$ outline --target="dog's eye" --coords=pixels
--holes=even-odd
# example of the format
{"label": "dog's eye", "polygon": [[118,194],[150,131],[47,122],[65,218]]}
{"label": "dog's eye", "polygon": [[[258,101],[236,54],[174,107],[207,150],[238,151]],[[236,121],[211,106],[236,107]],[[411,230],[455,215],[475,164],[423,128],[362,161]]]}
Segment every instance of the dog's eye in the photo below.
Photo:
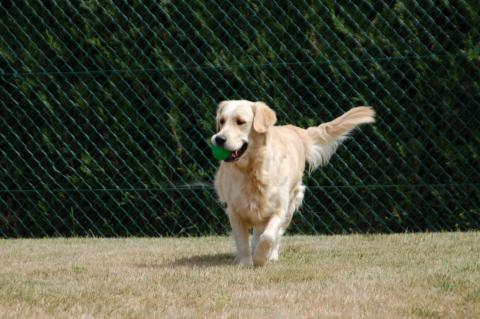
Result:
{"label": "dog's eye", "polygon": [[225,121],[225,119],[221,118],[223,119],[219,119],[221,120],[219,121],[220,125],[224,125]]}
{"label": "dog's eye", "polygon": [[245,123],[246,122],[241,119],[237,119],[236,123],[238,124],[236,125],[240,125],[238,126],[245,124]]}

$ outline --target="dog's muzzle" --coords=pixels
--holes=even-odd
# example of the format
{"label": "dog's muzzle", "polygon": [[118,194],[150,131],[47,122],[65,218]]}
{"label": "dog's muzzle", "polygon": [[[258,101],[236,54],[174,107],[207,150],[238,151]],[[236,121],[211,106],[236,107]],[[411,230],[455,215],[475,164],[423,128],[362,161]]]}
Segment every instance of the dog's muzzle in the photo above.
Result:
{"label": "dog's muzzle", "polygon": [[240,159],[243,154],[244,154],[248,147],[248,143],[246,142],[245,141],[241,148],[237,150],[232,152],[230,157],[225,160],[227,162],[232,162]]}

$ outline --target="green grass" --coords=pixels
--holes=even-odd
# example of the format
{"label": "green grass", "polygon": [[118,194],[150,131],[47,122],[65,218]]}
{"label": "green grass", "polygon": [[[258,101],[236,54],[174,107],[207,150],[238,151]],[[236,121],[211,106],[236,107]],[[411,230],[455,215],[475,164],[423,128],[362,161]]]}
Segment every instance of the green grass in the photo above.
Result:
{"label": "green grass", "polygon": [[303,236],[285,237],[280,261],[262,268],[240,268],[234,264],[230,239],[222,237],[175,239],[70,239],[0,240],[0,318],[146,318],[209,317],[290,318],[295,317],[362,318],[480,318],[480,232],[466,233],[406,234],[393,235]]}

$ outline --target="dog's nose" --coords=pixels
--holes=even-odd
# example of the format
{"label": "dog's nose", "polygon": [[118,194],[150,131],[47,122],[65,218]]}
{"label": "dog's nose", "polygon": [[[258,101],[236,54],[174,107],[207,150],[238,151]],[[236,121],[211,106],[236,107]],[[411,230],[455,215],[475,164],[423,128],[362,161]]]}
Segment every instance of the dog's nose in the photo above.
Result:
{"label": "dog's nose", "polygon": [[221,146],[223,146],[225,143],[226,142],[226,138],[222,135],[217,135],[214,139],[216,145]]}

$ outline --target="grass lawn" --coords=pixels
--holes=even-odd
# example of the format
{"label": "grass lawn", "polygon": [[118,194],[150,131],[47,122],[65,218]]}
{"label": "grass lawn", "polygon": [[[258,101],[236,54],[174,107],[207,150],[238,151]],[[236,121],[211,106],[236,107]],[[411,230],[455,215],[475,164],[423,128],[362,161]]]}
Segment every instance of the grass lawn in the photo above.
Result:
{"label": "grass lawn", "polygon": [[295,318],[299,317],[322,318],[480,318],[480,232],[464,233],[325,236],[296,236],[284,238],[281,260],[262,268],[242,269],[233,263],[233,246],[229,238],[224,237],[145,239],[141,238],[121,239],[81,239],[0,240],[0,318],[153,318],[202,317]]}

